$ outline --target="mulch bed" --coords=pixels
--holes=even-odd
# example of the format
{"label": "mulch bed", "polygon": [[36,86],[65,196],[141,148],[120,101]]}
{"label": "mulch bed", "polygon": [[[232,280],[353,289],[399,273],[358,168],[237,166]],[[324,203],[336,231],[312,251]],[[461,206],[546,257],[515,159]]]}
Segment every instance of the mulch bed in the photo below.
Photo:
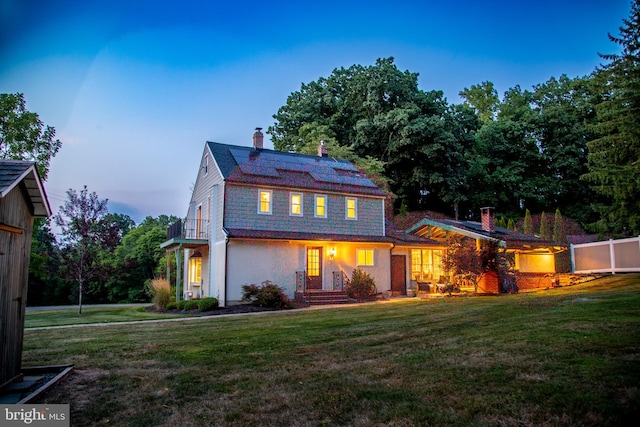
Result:
{"label": "mulch bed", "polygon": [[186,312],[183,310],[164,310],[158,309],[154,306],[148,307],[146,311],[173,314],[185,314],[204,316],[210,316],[228,314],[238,314],[271,311],[277,311],[277,309],[266,307],[261,307],[248,304],[240,304],[238,305],[233,305],[226,307],[220,307],[210,311],[205,312],[201,312],[197,309]]}

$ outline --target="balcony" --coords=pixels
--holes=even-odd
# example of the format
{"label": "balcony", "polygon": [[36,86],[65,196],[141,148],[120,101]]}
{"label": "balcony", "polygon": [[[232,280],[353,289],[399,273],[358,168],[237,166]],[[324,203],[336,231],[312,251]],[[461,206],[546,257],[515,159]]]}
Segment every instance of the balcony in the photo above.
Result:
{"label": "balcony", "polygon": [[190,247],[191,245],[200,246],[208,243],[210,227],[210,221],[206,220],[179,220],[167,228],[167,241],[160,245],[163,248],[169,248],[179,244],[183,247]]}

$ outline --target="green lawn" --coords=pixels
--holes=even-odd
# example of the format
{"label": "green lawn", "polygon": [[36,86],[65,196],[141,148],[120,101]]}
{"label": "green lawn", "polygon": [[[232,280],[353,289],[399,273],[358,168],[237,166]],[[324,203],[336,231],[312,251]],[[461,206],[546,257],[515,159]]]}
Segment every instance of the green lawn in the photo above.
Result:
{"label": "green lawn", "polygon": [[116,306],[107,308],[84,308],[79,316],[77,308],[69,309],[28,311],[25,316],[25,328],[87,324],[100,323],[123,322],[146,320],[164,319],[172,317],[189,317],[189,315],[169,315],[161,313],[148,312],[145,307],[137,307],[131,306],[119,307]]}
{"label": "green lawn", "polygon": [[295,311],[166,323],[25,331],[24,366],[75,363],[76,373],[46,397],[46,403],[71,403],[72,425],[173,426],[203,425],[272,426],[294,425],[375,426],[472,425],[523,426],[626,425],[640,417],[640,275],[619,275],[576,286],[528,294],[470,298],[408,299],[350,307]]}

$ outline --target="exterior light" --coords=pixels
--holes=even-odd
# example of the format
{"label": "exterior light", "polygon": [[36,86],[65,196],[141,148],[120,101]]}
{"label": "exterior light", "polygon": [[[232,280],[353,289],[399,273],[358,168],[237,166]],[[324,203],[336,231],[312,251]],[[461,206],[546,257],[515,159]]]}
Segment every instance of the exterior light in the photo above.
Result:
{"label": "exterior light", "polygon": [[333,260],[336,255],[337,251],[335,247],[331,247],[328,252],[329,258],[331,260]]}

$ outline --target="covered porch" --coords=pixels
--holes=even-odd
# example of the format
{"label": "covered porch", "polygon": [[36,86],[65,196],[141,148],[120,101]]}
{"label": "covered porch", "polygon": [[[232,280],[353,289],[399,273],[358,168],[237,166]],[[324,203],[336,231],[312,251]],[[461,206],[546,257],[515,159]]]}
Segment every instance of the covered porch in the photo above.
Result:
{"label": "covered porch", "polygon": [[204,297],[204,274],[208,260],[209,248],[209,221],[201,220],[179,220],[167,228],[167,240],[160,245],[169,255],[167,259],[167,277],[171,278],[171,253],[175,256],[176,262],[175,297],[177,301]]}

